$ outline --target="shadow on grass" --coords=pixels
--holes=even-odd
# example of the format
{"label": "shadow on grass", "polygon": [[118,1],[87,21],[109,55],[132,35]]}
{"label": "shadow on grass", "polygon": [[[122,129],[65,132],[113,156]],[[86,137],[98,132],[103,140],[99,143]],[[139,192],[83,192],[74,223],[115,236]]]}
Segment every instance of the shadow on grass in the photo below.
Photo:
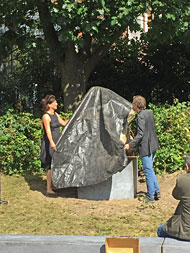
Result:
{"label": "shadow on grass", "polygon": [[[46,177],[43,176],[45,175],[40,174],[37,174],[33,175],[28,175],[24,176],[24,177],[30,188],[30,190],[35,191],[41,192],[45,197],[46,195]],[[58,197],[69,198],[77,198],[78,196],[77,192],[77,188],[75,187],[68,187],[70,188],[57,189],[53,188],[53,190],[57,193]]]}
{"label": "shadow on grass", "polygon": [[77,187],[70,187],[68,188],[58,189],[54,189],[54,192],[55,190],[58,194],[58,196],[65,198],[78,198],[78,194]]}

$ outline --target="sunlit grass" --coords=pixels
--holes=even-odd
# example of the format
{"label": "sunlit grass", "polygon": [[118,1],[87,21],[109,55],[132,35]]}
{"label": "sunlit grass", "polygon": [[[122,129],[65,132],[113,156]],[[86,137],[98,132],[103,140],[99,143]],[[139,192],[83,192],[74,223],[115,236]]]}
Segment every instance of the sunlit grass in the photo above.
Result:
{"label": "sunlit grass", "polygon": [[[61,197],[55,199],[46,197],[44,193],[46,185],[44,175],[36,175],[24,177],[20,176],[5,176],[3,175],[1,179],[2,183],[2,187],[1,200],[8,200],[8,205],[0,204],[0,233],[7,234],[44,234],[87,235],[102,235],[125,236],[156,236],[156,228],[168,218],[172,212],[172,206],[168,211],[167,206],[162,206],[157,203],[153,205],[142,204],[136,199],[130,201],[126,200],[98,201],[81,200],[77,198],[69,197],[65,198]],[[128,207],[128,201],[130,204]]]}

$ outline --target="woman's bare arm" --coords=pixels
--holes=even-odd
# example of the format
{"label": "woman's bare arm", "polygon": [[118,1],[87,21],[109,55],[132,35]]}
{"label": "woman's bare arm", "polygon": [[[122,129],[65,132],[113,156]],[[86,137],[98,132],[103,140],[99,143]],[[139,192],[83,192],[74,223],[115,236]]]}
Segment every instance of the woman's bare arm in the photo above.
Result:
{"label": "woman's bare arm", "polygon": [[60,124],[63,126],[65,126],[68,122],[70,120],[62,120],[60,116],[58,116],[60,115],[56,113],[57,116]]}

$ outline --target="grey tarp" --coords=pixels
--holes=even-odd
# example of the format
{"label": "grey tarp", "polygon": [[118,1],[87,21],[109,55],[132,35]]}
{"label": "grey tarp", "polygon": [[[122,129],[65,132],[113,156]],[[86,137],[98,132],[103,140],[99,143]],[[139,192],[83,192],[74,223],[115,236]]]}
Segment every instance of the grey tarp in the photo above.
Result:
{"label": "grey tarp", "polygon": [[52,182],[55,188],[60,189],[60,188],[86,186],[96,184],[106,180],[115,173],[122,170],[127,163],[127,157],[123,147],[124,146],[120,139],[120,135],[127,120],[131,107],[131,103],[126,100],[112,91],[101,87],[93,87],[88,92],[64,129],[58,143],[56,144],[57,150],[53,155],[52,162]]}

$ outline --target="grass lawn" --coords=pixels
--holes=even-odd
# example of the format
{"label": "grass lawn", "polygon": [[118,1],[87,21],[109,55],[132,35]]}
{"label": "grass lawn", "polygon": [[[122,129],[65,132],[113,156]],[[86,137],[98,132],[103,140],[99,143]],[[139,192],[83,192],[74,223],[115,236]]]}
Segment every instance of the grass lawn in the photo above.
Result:
{"label": "grass lawn", "polygon": [[[5,234],[49,234],[82,235],[128,236],[157,236],[156,231],[158,226],[166,221],[173,213],[178,202],[171,197],[171,192],[175,183],[177,173],[173,173],[175,174],[158,176],[158,180],[160,184],[162,198],[154,204],[146,204],[142,203],[136,199],[128,199],[104,201],[94,201],[78,199],[76,195],[76,189],[72,188],[62,190],[62,196],[55,198],[47,198],[45,195],[46,182],[45,175],[15,176],[1,176],[1,189],[2,187],[1,200],[8,200],[8,205],[0,204],[0,233]],[[146,186],[141,177],[138,186],[138,191],[146,191]]]}

